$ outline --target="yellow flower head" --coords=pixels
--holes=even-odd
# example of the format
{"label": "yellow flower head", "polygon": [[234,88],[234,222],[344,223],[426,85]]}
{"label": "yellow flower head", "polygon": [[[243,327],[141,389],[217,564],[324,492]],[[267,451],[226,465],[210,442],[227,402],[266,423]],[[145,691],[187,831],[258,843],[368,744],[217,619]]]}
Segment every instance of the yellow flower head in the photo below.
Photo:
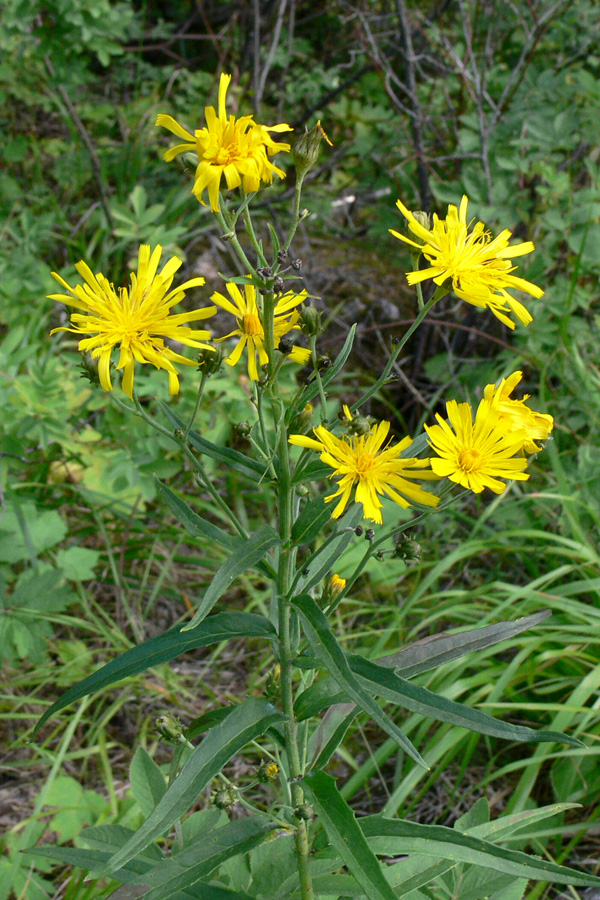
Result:
{"label": "yellow flower head", "polygon": [[465,301],[480,308],[489,308],[496,317],[513,330],[516,324],[508,317],[512,313],[526,326],[533,319],[526,308],[510,294],[508,289],[518,289],[540,299],[544,292],[531,282],[511,274],[515,269],[510,258],[524,255],[533,251],[535,245],[530,241],[508,246],[511,233],[507,228],[494,238],[481,222],[476,222],[471,231],[467,218],[468,197],[463,196],[459,208],[449,204],[446,220],[441,220],[434,213],[432,228],[427,228],[398,199],[397,206],[409,223],[409,230],[417,237],[417,242],[391,229],[394,236],[420,251],[430,263],[429,267],[406,274],[410,285],[432,278],[439,287],[451,278],[453,291]]}
{"label": "yellow flower head", "polygon": [[[257,302],[257,292],[254,285],[243,285],[244,293],[236,283],[227,283],[226,287],[231,299],[218,292],[212,295],[211,300],[220,307],[236,317],[238,328],[216,341],[223,341],[233,336],[239,335],[239,340],[231,355],[224,361],[229,365],[233,366],[237,364],[246,345],[248,345],[248,372],[250,379],[255,381],[259,379],[256,356],[260,365],[268,364],[268,355],[264,345],[264,330]],[[274,313],[274,328],[275,346],[290,330],[299,330],[299,315],[296,307],[304,301],[309,294],[304,290],[297,294],[290,291],[281,296],[275,306]],[[304,365],[311,356],[311,351],[307,348],[295,346],[287,357],[298,364]]]}
{"label": "yellow flower head", "polygon": [[497,406],[484,398],[479,404],[474,423],[470,405],[452,400],[446,404],[448,423],[436,413],[437,425],[425,426],[430,445],[439,457],[431,457],[431,467],[438,476],[445,477],[479,494],[486,486],[499,495],[505,490],[506,484],[502,479],[527,480],[530,476],[523,471],[528,463],[525,457],[518,456],[523,446],[526,435],[524,431],[513,431],[511,422],[506,419],[501,420]]}
{"label": "yellow flower head", "polygon": [[340,595],[346,587],[347,581],[336,573],[334,573],[327,582],[327,590],[329,597],[334,599]]}
{"label": "yellow flower head", "polygon": [[205,204],[201,196],[207,188],[212,211],[219,211],[219,192],[223,176],[229,191],[242,185],[246,193],[258,191],[262,182],[271,184],[274,175],[284,178],[286,173],[274,165],[268,158],[279,152],[291,150],[289,144],[275,142],[268,132],[286,132],[294,130],[286,123],[268,127],[255,123],[251,115],[237,118],[233,115],[227,116],[226,107],[226,93],[232,77],[223,73],[220,79],[218,102],[218,115],[213,106],[205,107],[206,127],[195,130],[193,134],[183,127],[172,116],[160,114],[155,124],[166,128],[185,141],[164,152],[164,160],[170,161],[180,154],[191,151],[197,153],[198,161],[193,192],[200,203]]}
{"label": "yellow flower head", "polygon": [[92,357],[98,359],[98,376],[105,391],[112,390],[110,367],[113,349],[118,346],[120,350],[117,369],[123,369],[122,389],[132,399],[135,361],[151,364],[168,372],[170,394],[176,394],[180,388],[174,362],[195,367],[196,362],[188,359],[165,345],[165,338],[196,348],[212,348],[202,340],[210,337],[210,331],[190,329],[186,323],[205,319],[215,314],[216,306],[170,316],[171,308],[184,298],[187,289],[204,284],[204,278],[196,277],[171,290],[172,278],[183,262],[175,255],[157,272],[163,248],[158,244],[151,254],[149,245],[140,245],[137,273],[131,272],[131,286],[116,288],[101,272],[95,275],[84,261],[77,263],[76,268],[85,282],[72,288],[57,272],[51,274],[70,293],[48,295],[80,311],[71,313],[71,327],[58,327],[51,332],[66,331],[89,336],[79,341],[78,350],[90,352]]}
{"label": "yellow flower head", "polygon": [[498,387],[492,384],[486,385],[483,398],[498,406],[499,414],[499,420],[509,423],[511,430],[524,432],[526,436],[522,449],[529,454],[537,452],[543,449],[534,442],[546,440],[553,428],[554,421],[551,415],[537,412],[526,406],[525,402],[531,395],[525,394],[522,400],[513,399],[509,396],[522,379],[522,371],[516,371],[502,381]]}
{"label": "yellow flower head", "polygon": [[[355,501],[362,504],[365,517],[381,525],[382,521],[380,495],[386,495],[403,508],[408,508],[414,502],[428,506],[437,506],[439,499],[407,479],[437,480],[437,476],[429,469],[429,459],[400,458],[401,454],[413,441],[409,436],[396,445],[389,443],[383,449],[390,427],[390,422],[383,421],[373,427],[369,433],[358,436],[337,437],[321,425],[313,429],[316,439],[301,435],[293,435],[288,439],[291,444],[319,451],[322,461],[334,470],[331,477],[338,479],[337,491],[325,498],[326,503],[340,497],[331,518],[340,518],[351,498],[352,490],[356,486]],[[344,407],[347,418],[352,418],[348,407]]]}

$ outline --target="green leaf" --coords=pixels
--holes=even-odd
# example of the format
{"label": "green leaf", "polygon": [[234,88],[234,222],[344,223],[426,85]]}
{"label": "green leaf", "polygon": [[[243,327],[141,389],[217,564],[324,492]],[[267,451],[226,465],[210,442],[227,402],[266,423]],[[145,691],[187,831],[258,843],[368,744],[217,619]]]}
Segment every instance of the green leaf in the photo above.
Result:
{"label": "green leaf", "polygon": [[260,562],[268,551],[280,541],[279,535],[271,526],[265,525],[260,528],[245,542],[238,547],[235,552],[217,571],[211,583],[205,593],[191,621],[184,626],[182,631],[186,632],[196,628],[205,618],[219,599],[237,577]]}
{"label": "green leaf", "polygon": [[209,522],[196,513],[190,506],[155,476],[154,479],[159,492],[177,519],[193,537],[201,536],[230,550],[234,550],[239,542],[244,540],[240,537],[236,538],[221,528]]}
{"label": "green leaf", "polygon": [[294,523],[292,530],[291,536],[294,543],[301,546],[311,543],[314,538],[319,534],[327,523],[331,521],[332,508],[331,505],[326,503],[323,497],[317,497],[305,504],[300,514]]}
{"label": "green leaf", "polygon": [[[352,349],[357,325],[353,324],[349,332],[342,348],[333,364],[321,379],[323,386],[325,386],[336,377],[343,367]],[[305,386],[295,403],[291,404],[286,415],[286,420],[289,425],[301,409],[319,393],[319,389],[315,380],[309,385]]]}
{"label": "green leaf", "polygon": [[267,222],[267,227],[268,227],[271,238],[273,254],[273,259],[276,259],[280,249],[280,242],[276,230],[270,222]]}
{"label": "green leaf", "polygon": [[526,742],[562,742],[578,747],[584,746],[581,741],[558,732],[537,731],[531,728],[504,722],[478,710],[458,703],[402,678],[389,669],[357,655],[350,655],[349,664],[353,673],[360,676],[361,682],[368,690],[413,712],[484,734],[511,740]]}
{"label": "green leaf", "polygon": [[208,618],[191,633],[181,631],[181,626],[177,626],[132,648],[68,690],[43,714],[34,729],[33,737],[48,719],[60,710],[81,698],[104,688],[122,679],[146,670],[151,667],[169,661],[190,650],[237,637],[256,637],[273,638],[276,634],[275,629],[265,617],[255,614],[224,611]]}
{"label": "green leaf", "polygon": [[480,650],[513,637],[547,619],[551,614],[551,610],[543,610],[529,616],[510,621],[503,622],[454,634],[445,633],[432,635],[407,646],[394,654],[378,659],[377,664],[393,668],[405,678],[410,678],[417,674],[429,670],[474,651]]}
{"label": "green leaf", "polygon": [[358,714],[357,706],[352,703],[334,704],[330,707],[310,739],[308,751],[308,757],[310,761],[310,767],[320,769],[324,767],[344,738],[348,729]]}
{"label": "green leaf", "polygon": [[72,546],[66,549],[57,551],[56,556],[56,564],[62,571],[65,577],[72,580],[78,580],[83,581],[95,578],[94,568],[98,563],[101,554],[98,551],[83,547]]}
{"label": "green leaf", "polygon": [[351,671],[343,651],[337,642],[329,626],[327,619],[315,602],[309,595],[304,594],[298,597],[293,598],[292,603],[300,612],[303,620],[305,633],[313,653],[321,659],[338,684],[355,703],[364,711],[387,733],[396,740],[399,746],[424,768],[429,768],[413,745],[364,689]]}
{"label": "green leaf", "polygon": [[335,781],[332,777],[321,771],[315,770],[303,778],[301,782],[307,791],[324,824],[329,839],[351,873],[363,889],[369,900],[396,900],[396,896],[386,879],[375,855],[369,846],[353,812],[337,789]]}
{"label": "green leaf", "polygon": [[280,827],[265,817],[253,816],[233,821],[221,828],[215,830],[176,855],[162,862],[144,877],[144,882],[152,888],[144,900],[169,900],[176,891],[190,887],[208,875],[230,858],[248,852],[264,840],[268,833]]}
{"label": "green leaf", "polygon": [[[265,465],[235,450],[215,444],[203,438],[192,430],[188,436],[189,443],[202,454],[215,459],[238,472],[257,484],[261,483],[264,479],[267,469]],[[175,429],[185,429],[186,423],[175,414],[167,403],[159,401],[161,408]]]}
{"label": "green leaf", "polygon": [[[351,509],[347,511],[337,524],[337,534],[325,542],[318,550],[302,563],[294,585],[294,590],[301,592],[308,591],[326,576],[355,535],[354,528],[363,519],[362,505],[356,503]],[[304,574],[307,570],[309,574]]]}
{"label": "green leaf", "polygon": [[130,767],[130,778],[132,793],[144,816],[148,817],[157,805],[167,789],[167,783],[159,767],[143,747],[139,746],[136,751]]}
{"label": "green leaf", "polygon": [[[29,855],[56,860],[73,865],[94,873],[103,868],[109,860],[111,856],[110,852],[77,848],[57,847],[50,845],[44,846],[23,851]],[[124,884],[138,884],[144,874],[152,869],[157,863],[156,857],[141,853],[139,856],[131,860],[119,870],[119,872],[111,877]]]}
{"label": "green leaf", "polygon": [[360,819],[360,826],[366,838],[375,837],[387,837],[398,838],[397,851],[410,854],[424,854],[434,857],[481,866],[518,878],[526,878],[582,886],[600,886],[600,878],[582,873],[568,867],[518,851],[502,848],[493,843],[441,826],[424,825],[399,819],[389,819],[382,816],[371,816]]}
{"label": "green leaf", "polygon": [[224,721],[212,729],[190,755],[178,776],[169,787],[156,808],[135,834],[111,859],[102,874],[110,874],[125,865],[178,820],[188,809],[208,783],[218,774],[226,763],[248,743],[263,734],[270,726],[284,718],[283,714],[265,699],[249,698],[232,712]]}
{"label": "green leaf", "polygon": [[298,720],[303,720],[318,715],[322,710],[332,706],[346,703],[349,699],[347,693],[340,689],[335,679],[329,675],[312,684],[297,697],[294,704],[294,712]]}

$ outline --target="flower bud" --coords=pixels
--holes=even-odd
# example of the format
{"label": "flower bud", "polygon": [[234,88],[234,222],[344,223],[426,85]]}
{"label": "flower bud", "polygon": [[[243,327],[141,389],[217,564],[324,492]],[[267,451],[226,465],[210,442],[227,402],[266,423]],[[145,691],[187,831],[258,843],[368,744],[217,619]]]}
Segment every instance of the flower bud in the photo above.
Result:
{"label": "flower bud", "polygon": [[413,215],[416,221],[429,232],[432,228],[432,219],[430,214],[421,210],[417,210],[413,211]]}
{"label": "flower bud", "polygon": [[198,370],[208,376],[215,374],[220,370],[225,356],[225,349],[219,344],[214,347],[207,347],[200,350],[197,356]]}
{"label": "flower bud", "polygon": [[256,773],[257,780],[262,784],[267,783],[276,779],[279,773],[279,768],[276,762],[267,762],[263,760],[260,764]]}
{"label": "flower bud", "polygon": [[278,351],[287,356],[292,350],[294,345],[292,340],[288,337],[282,337],[279,342],[277,347]]}
{"label": "flower bud", "polygon": [[373,424],[371,417],[355,416],[349,423],[347,426],[348,431],[355,436],[362,436],[370,433]]}
{"label": "flower bud", "polygon": [[300,327],[303,333],[308,336],[317,336],[321,330],[321,312],[314,307],[308,306],[302,309],[299,314]]}
{"label": "flower bud", "polygon": [[252,428],[250,424],[246,421],[243,421],[236,424],[235,429],[238,434],[242,437],[247,437],[250,435]]}
{"label": "flower bud", "polygon": [[298,819],[307,821],[314,817],[314,810],[312,806],[306,803],[298,806],[294,811],[294,816]]}
{"label": "flower bud", "polygon": [[159,734],[166,740],[170,742],[178,743],[184,735],[184,729],[178,718],[167,714],[163,714],[155,719],[155,727]]}
{"label": "flower bud", "polygon": [[91,356],[91,354],[81,352],[80,377],[86,378],[90,384],[99,385],[100,381],[98,371],[99,357],[95,358]]}
{"label": "flower bud", "polygon": [[321,125],[320,119],[313,128],[303,134],[297,141],[292,150],[293,159],[299,177],[302,177],[318,162],[319,150],[321,142],[324,138],[330,146],[333,146]]}
{"label": "flower bud", "polygon": [[346,586],[347,581],[336,573],[334,573],[330,578],[327,585],[327,592],[330,599],[335,599],[342,593]]}
{"label": "flower bud", "polygon": [[310,403],[306,403],[304,407],[294,418],[290,430],[292,432],[298,432],[303,433],[310,424],[312,419],[313,412],[313,408]]}
{"label": "flower bud", "polygon": [[236,798],[235,797],[234,792],[228,789],[220,789],[214,793],[212,800],[213,804],[219,809],[224,810],[230,810],[235,803]]}

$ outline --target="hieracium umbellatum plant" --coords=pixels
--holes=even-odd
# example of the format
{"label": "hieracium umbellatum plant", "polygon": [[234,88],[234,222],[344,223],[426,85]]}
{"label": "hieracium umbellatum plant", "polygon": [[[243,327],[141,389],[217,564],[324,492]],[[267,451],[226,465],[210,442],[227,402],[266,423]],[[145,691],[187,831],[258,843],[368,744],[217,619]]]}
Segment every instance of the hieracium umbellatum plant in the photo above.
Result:
{"label": "hieracium umbellatum plant", "polygon": [[[520,372],[481,387],[479,405],[448,399],[421,435],[403,435],[391,421],[372,418],[369,401],[382,389],[408,340],[440,299],[451,292],[512,328],[531,324],[532,316],[515,292],[541,298],[543,289],[516,275],[514,259],[534,251],[532,242],[512,243],[508,229],[494,237],[482,222],[468,220],[466,196],[441,216],[413,212],[398,200],[409,231],[392,231],[389,250],[400,250],[393,237],[409,245],[412,265],[407,281],[416,288],[414,322],[391,347],[382,371],[338,408],[330,391],[351,353],[356,325],[330,360],[319,348],[323,317],[301,282],[302,264],[292,251],[297,226],[306,215],[301,202],[304,177],[317,161],[325,135],[320,122],[292,145],[276,140],[292,130],[286,123],[269,126],[227,112],[228,75],[221,75],[217,109],[206,107],[205,121],[192,131],[164,113],[156,121],[182,140],[163,154],[168,163],[182,154],[195,168],[190,206],[207,203],[240,269],[190,313],[174,310],[189,290],[202,288],[203,279],[177,280],[181,259],[161,260],[162,247],[139,247],[137,270],[127,278],[121,272],[94,275],[92,259],[76,265],[83,281],[73,286],[56,274],[63,291],[51,296],[68,306],[79,349],[97,363],[99,387],[113,397],[124,415],[137,415],[175,443],[218,513],[213,522],[162,483],[159,494],[183,526],[227,554],[192,615],[182,624],[135,647],[66,692],[38,723],[82,696],[190,650],[234,639],[257,639],[271,646],[273,661],[262,695],[238,699],[190,728],[167,714],[156,725],[174,753],[168,778],[141,747],[135,757],[137,780],[146,778],[151,803],[140,829],[101,826],[84,830],[78,849],[44,847],[32,852],[73,863],[128,886],[122,897],[284,900],[357,896],[375,900],[433,897],[436,882],[459,865],[486,873],[497,898],[532,879],[577,885],[600,885],[600,879],[494,843],[493,823],[462,831],[379,815],[356,817],[327,768],[357,716],[366,715],[418,766],[427,768],[428,748],[414,746],[397,723],[392,706],[508,741],[581,743],[572,737],[507,722],[423,688],[413,677],[468,652],[476,635],[479,649],[511,638],[547,617],[545,612],[461,633],[445,632],[432,643],[401,647],[392,656],[373,661],[355,654],[337,639],[333,614],[352,592],[371,557],[413,560],[428,553],[416,526],[468,492],[502,494],[512,483],[529,481],[528,460],[552,437],[553,417],[533,409],[519,392]],[[194,429],[206,382],[221,365],[237,368],[249,386],[247,415],[238,428],[243,450],[213,444]],[[247,526],[204,464],[205,456],[235,470],[248,492],[272,490],[277,519]],[[284,171],[291,152],[296,168],[296,188],[286,233],[269,223],[270,243],[257,237],[252,204]],[[181,374],[198,389],[194,414],[184,422],[170,403],[141,404],[135,389],[135,370],[146,364],[167,372],[170,395],[178,394]],[[269,615],[228,608],[229,586],[247,571],[271,584]],[[250,752],[255,765],[245,782],[233,783],[224,769],[234,755]],[[212,797],[199,827],[181,830],[189,808]],[[363,548],[360,562],[347,572],[339,566],[343,551],[355,542]],[[532,812],[504,818],[504,835],[522,826]],[[216,341],[206,327],[216,317],[222,322]],[[420,291],[427,281],[436,286],[427,302]]]}

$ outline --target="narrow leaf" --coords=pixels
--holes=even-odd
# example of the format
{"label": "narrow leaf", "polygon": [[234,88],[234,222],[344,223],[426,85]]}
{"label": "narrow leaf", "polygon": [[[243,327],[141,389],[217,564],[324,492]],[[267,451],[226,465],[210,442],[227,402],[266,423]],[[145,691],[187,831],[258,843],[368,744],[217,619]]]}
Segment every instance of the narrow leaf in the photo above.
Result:
{"label": "narrow leaf", "polygon": [[271,237],[273,256],[275,260],[280,249],[280,243],[279,238],[275,229],[271,223],[267,221],[267,226]]}
{"label": "narrow leaf", "polygon": [[368,690],[413,712],[439,720],[460,726],[479,733],[516,741],[529,742],[562,742],[578,747],[584,746],[581,741],[558,732],[537,731],[529,727],[517,725],[499,720],[485,713],[439,695],[425,688],[398,676],[392,671],[372,661],[353,654],[349,658],[350,667],[353,673],[360,676],[361,682]]}
{"label": "narrow leaf", "polygon": [[300,514],[294,523],[291,536],[294,543],[301,546],[308,544],[321,532],[327,523],[331,521],[332,505],[325,503],[324,497],[317,497],[305,504]]}
{"label": "narrow leaf", "polygon": [[382,816],[369,816],[360,820],[360,826],[366,838],[376,837],[398,838],[398,852],[423,855],[481,866],[519,878],[527,878],[564,884],[600,887],[600,878],[580,872],[565,866],[518,851],[499,847],[495,844],[444,826],[425,825],[398,819],[389,819]]}
{"label": "narrow leaf", "polygon": [[233,821],[221,828],[215,830],[176,855],[162,862],[143,879],[152,889],[146,896],[146,900],[169,900],[177,890],[191,887],[207,876],[231,857],[248,852],[264,840],[268,833],[279,827],[265,817],[254,816]]}
{"label": "narrow leaf", "polygon": [[308,591],[322,580],[330,571],[333,566],[355,535],[354,528],[363,518],[361,504],[356,504],[339,520],[337,534],[325,542],[323,546],[303,562],[299,573],[296,577],[294,589],[300,592]]}
{"label": "narrow leaf", "polygon": [[298,720],[302,720],[316,716],[323,710],[332,706],[346,703],[349,699],[347,693],[340,689],[335,679],[329,675],[312,684],[297,697],[294,704],[295,715]]}
{"label": "narrow leaf", "polygon": [[385,878],[378,860],[370,848],[352,810],[340,794],[332,777],[319,770],[315,770],[303,778],[301,782],[309,795],[323,822],[330,842],[339,854],[350,872],[363,889],[369,900],[396,900],[395,894]]}
{"label": "narrow leaf", "polygon": [[237,637],[256,637],[271,638],[276,635],[275,629],[265,617],[256,614],[224,611],[208,618],[191,633],[181,631],[181,626],[177,626],[132,648],[91,675],[69,689],[54,703],[46,711],[35,726],[34,737],[45,722],[57,712],[79,699],[132,675],[173,659],[187,651]]}
{"label": "narrow leaf", "polygon": [[[189,443],[202,454],[215,459],[238,472],[259,485],[264,478],[266,470],[265,464],[253,459],[238,451],[212,443],[192,430],[188,437]],[[168,404],[159,401],[161,408],[175,429],[185,430],[186,424],[180,417],[176,415]]]}
{"label": "narrow leaf", "polygon": [[309,745],[309,753],[310,767],[320,769],[325,766],[337,748],[343,740],[348,729],[356,717],[358,711],[356,705],[352,703],[335,704],[330,707],[312,736]]}
{"label": "narrow leaf", "polygon": [[377,660],[377,664],[393,668],[405,678],[410,678],[417,674],[437,667],[452,660],[511,638],[524,631],[535,626],[551,616],[551,610],[543,610],[529,616],[510,621],[498,623],[454,634],[445,633],[429,636],[409,645],[395,653]]}
{"label": "narrow leaf", "polygon": [[177,778],[171,784],[156,808],[135,834],[111,859],[103,874],[109,874],[121,868],[169,828],[185,813],[211,779],[217,775],[225,764],[248,743],[263,734],[273,724],[283,719],[283,714],[265,699],[251,698],[240,705],[221,723],[212,729],[190,755]]}
{"label": "narrow leaf", "polygon": [[[322,384],[325,386],[336,377],[343,367],[352,349],[357,325],[353,324],[349,332],[342,348],[335,360],[333,364],[322,377]],[[318,386],[314,380],[301,392],[296,402],[290,406],[286,417],[289,424],[297,413],[320,392]]]}
{"label": "narrow leaf", "polygon": [[[46,845],[41,847],[33,848],[22,852],[30,855],[55,860],[73,865],[95,873],[103,868],[110,859],[110,852],[104,851]],[[158,864],[157,860],[145,854],[141,854],[124,865],[112,878],[124,884],[139,884],[145,874]]]}
{"label": "narrow leaf", "polygon": [[343,651],[337,642],[329,626],[327,619],[315,602],[309,595],[304,594],[298,597],[293,598],[292,603],[300,612],[304,622],[304,629],[313,653],[321,659],[338,684],[353,701],[364,711],[387,733],[396,740],[399,746],[424,768],[429,768],[424,760],[408,739],[365,690],[350,669]]}
{"label": "narrow leaf", "polygon": [[193,537],[201,536],[230,550],[234,550],[239,543],[243,542],[243,538],[233,536],[224,530],[206,520],[199,515],[182,499],[173,491],[165,485],[155,476],[155,483],[161,495],[177,519]]}
{"label": "narrow leaf", "polygon": [[269,550],[280,542],[279,534],[269,525],[265,525],[260,528],[245,542],[238,547],[235,552],[217,571],[211,583],[205,593],[191,621],[184,626],[182,631],[186,632],[196,628],[205,618],[219,599],[237,577],[260,562]]}

